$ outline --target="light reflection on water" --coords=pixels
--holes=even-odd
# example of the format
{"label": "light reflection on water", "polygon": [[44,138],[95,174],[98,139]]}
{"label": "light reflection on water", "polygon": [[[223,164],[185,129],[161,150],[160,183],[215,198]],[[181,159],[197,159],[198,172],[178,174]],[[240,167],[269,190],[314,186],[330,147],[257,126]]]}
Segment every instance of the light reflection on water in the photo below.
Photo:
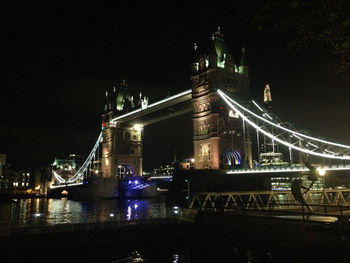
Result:
{"label": "light reflection on water", "polygon": [[104,263],[123,263],[146,262],[158,262],[181,263],[187,263],[191,262],[190,259],[189,250],[183,249],[185,250],[177,251],[175,254],[174,251],[157,251],[157,253],[151,253],[150,251],[146,252],[142,252],[137,250],[132,251],[122,256],[120,255],[113,259],[105,261],[101,261]]}
{"label": "light reflection on water", "polygon": [[162,218],[166,217],[170,209],[166,209],[165,198],[161,197],[156,199],[136,199],[118,200],[114,199],[110,200],[78,201],[70,200],[65,198],[59,199],[46,199],[42,198],[30,199],[19,199],[11,203],[4,203],[0,204],[0,223],[2,226],[7,225],[15,226],[38,225],[50,225],[72,223],[77,223],[100,222],[114,220],[132,220],[154,218]]}
{"label": "light reflection on water", "polygon": [[[31,199],[18,199],[10,203],[0,203],[0,231],[8,229],[12,227],[31,226],[38,226],[62,224],[95,222],[121,220],[131,220],[155,218],[163,218],[171,216],[179,216],[173,212],[180,208],[167,208],[164,196],[154,199],[105,200],[85,201],[80,201],[70,200],[66,198],[58,199],[47,199],[43,198]],[[166,251],[159,251],[154,255],[154,250],[159,248],[157,243],[156,248],[134,247],[129,247],[125,250],[120,251],[119,247],[114,248],[105,255],[108,259],[97,260],[96,262],[105,263],[117,262],[122,263],[145,262],[174,262],[185,263],[190,262],[188,252],[178,251],[171,246],[165,246]]]}

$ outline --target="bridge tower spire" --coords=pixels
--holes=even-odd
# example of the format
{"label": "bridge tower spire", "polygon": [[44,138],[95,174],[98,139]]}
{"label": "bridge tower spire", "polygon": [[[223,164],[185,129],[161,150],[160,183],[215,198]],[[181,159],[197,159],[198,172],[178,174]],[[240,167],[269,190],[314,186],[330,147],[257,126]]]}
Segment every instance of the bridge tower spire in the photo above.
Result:
{"label": "bridge tower spire", "polygon": [[224,105],[216,92],[218,88],[239,99],[247,100],[249,92],[249,77],[246,64],[240,72],[225,42],[223,34],[219,26],[218,30],[211,35],[211,42],[209,47],[206,51],[202,49],[199,53],[195,44],[195,49],[197,60],[192,61],[191,68],[192,74],[191,78],[192,86],[193,126],[193,141],[195,165],[195,169],[216,169],[231,168],[234,166],[241,166],[252,167],[251,146],[249,135],[246,131],[246,127],[236,118],[236,114],[230,112]]}

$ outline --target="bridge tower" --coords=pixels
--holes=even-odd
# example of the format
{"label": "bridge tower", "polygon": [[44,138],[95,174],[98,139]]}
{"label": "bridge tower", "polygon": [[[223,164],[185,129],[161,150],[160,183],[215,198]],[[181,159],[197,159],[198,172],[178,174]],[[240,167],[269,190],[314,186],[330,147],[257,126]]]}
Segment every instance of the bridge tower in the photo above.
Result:
{"label": "bridge tower", "polygon": [[[112,92],[106,92],[104,115],[102,113],[102,178],[112,184],[113,186],[115,181],[118,186],[118,180],[126,177],[137,176],[142,176],[142,147],[143,127],[137,124],[126,123],[122,123],[112,120],[118,116],[124,114],[136,107],[132,97],[129,93],[125,82],[124,80],[116,90],[115,86]],[[115,191],[117,194],[117,187]]]}
{"label": "bridge tower", "polygon": [[247,100],[249,92],[249,69],[245,55],[245,51],[243,48],[240,64],[236,65],[232,56],[227,47],[219,27],[217,31],[211,35],[210,49],[199,51],[197,44],[194,45],[194,57],[191,65],[192,77],[191,75],[192,89],[193,121],[193,141],[195,164],[195,169],[216,169],[233,168],[237,166],[252,167],[252,161],[251,142],[248,129],[238,118],[237,114],[227,109],[219,98],[215,90],[220,89],[236,99]]}

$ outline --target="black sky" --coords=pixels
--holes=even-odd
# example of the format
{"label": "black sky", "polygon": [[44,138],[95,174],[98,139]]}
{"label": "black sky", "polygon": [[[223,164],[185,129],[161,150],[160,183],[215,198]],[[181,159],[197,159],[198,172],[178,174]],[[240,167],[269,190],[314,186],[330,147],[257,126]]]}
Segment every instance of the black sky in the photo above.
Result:
{"label": "black sky", "polygon": [[[141,6],[136,2],[110,4],[93,2],[74,3],[49,1],[45,4],[29,2],[10,4],[1,8],[1,30],[4,47],[2,51],[1,70],[4,75],[1,79],[0,130],[0,152],[7,153],[9,162],[18,166],[29,166],[46,165],[52,162],[55,156],[63,158],[72,153],[87,155],[98,135],[101,124],[100,116],[103,109],[104,91],[111,88],[123,79],[127,80],[130,90],[135,94],[141,91],[152,99],[164,97],[167,93],[173,94],[190,88],[190,74],[189,67],[193,43],[208,45],[212,33],[220,26],[228,46],[238,62],[241,45],[246,47],[251,75],[251,96],[261,102],[265,84],[270,83],[275,112],[283,118],[314,135],[340,142],[350,144],[349,104],[350,90],[347,82],[324,74],[324,67],[319,58],[324,55],[316,50],[288,53],[283,50],[283,40],[280,36],[256,32],[245,24],[248,19],[243,16],[234,1],[227,4],[191,2],[182,4],[168,3]],[[190,116],[184,116],[175,121],[151,126],[145,130],[145,166],[150,168],[171,160],[175,147],[179,158],[190,157],[192,149],[192,130]],[[166,138],[166,143],[157,143],[157,136]]]}

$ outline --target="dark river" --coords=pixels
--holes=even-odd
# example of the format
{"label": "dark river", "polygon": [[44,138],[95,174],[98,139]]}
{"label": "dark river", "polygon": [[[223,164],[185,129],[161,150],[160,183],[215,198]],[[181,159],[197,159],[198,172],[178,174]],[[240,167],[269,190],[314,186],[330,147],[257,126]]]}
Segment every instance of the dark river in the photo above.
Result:
{"label": "dark river", "polygon": [[59,199],[47,199],[43,198],[29,199],[13,199],[13,202],[0,204],[0,215],[1,225],[21,226],[30,225],[44,225],[67,224],[108,221],[111,220],[129,220],[146,219],[150,217],[155,218],[163,218],[170,215],[173,210],[172,208],[167,208],[165,202],[165,198],[161,197],[154,199],[146,199],[140,200],[136,199],[122,200],[114,200],[78,201],[70,200],[65,198]]}
{"label": "dark river", "polygon": [[[146,199],[107,200],[85,201],[75,201],[64,198],[60,199],[47,199],[43,198],[27,199],[14,199],[9,203],[0,203],[0,227],[1,231],[11,228],[26,226],[32,226],[81,223],[120,220],[132,220],[154,218],[163,218],[168,217],[181,216],[181,208],[177,207],[166,207],[165,197]],[[108,255],[94,262],[190,262],[187,249],[181,248],[167,247],[166,245],[161,247],[163,249],[155,254],[152,247],[148,246],[124,248],[121,252],[117,247],[110,251]]]}

